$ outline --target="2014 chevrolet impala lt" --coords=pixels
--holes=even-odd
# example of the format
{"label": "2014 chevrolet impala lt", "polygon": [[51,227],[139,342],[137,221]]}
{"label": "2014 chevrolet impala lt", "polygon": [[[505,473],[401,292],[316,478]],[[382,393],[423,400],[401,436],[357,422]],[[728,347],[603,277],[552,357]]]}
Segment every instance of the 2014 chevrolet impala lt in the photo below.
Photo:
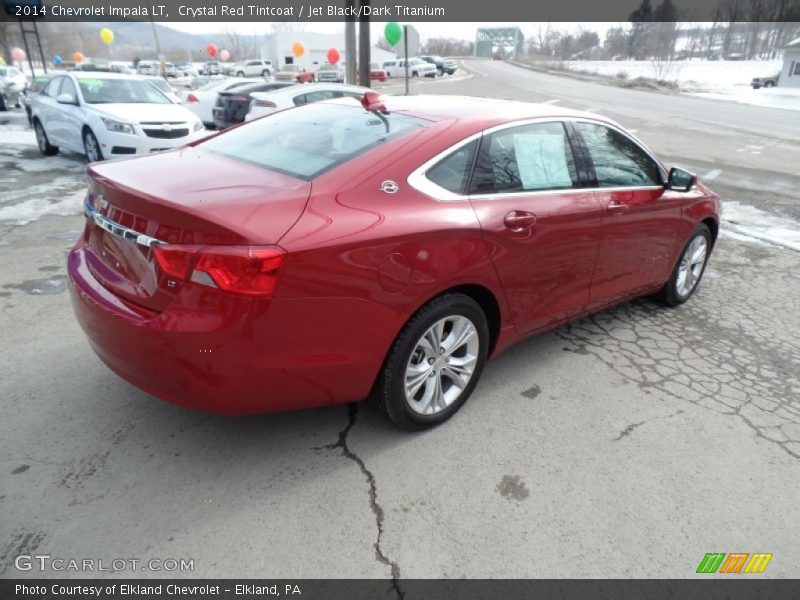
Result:
{"label": "2014 chevrolet impala lt", "polygon": [[696,290],[718,232],[719,198],[683,169],[665,167],[643,144],[607,118],[551,106],[457,97],[380,97],[371,91],[361,99],[342,99],[289,109],[171,152],[90,166],[86,229],[67,259],[74,310],[96,353],[114,372],[148,392],[182,405],[225,414],[252,413],[358,401],[371,395],[394,422],[406,428],[425,428],[447,419],[461,407],[475,388],[486,361],[519,340],[641,294],[657,294],[670,307],[686,301]]}

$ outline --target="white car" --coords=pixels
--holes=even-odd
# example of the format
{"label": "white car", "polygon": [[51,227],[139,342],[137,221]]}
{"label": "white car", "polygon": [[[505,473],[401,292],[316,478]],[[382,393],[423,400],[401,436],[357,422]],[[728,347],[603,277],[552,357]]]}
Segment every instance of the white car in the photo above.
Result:
{"label": "white car", "polygon": [[154,77],[148,76],[144,78],[158,89],[174,103],[179,104],[182,102],[175,89],[171,87],[167,81],[161,77]]}
{"label": "white car", "polygon": [[238,63],[232,67],[232,74],[238,77],[255,77],[260,76],[267,77],[271,75],[273,71],[272,63],[271,60],[254,59]]}
{"label": "white car", "polygon": [[160,73],[160,64],[158,61],[150,60],[141,60],[137,63],[136,71],[139,75],[148,76],[158,76]]}
{"label": "white car", "polygon": [[[412,58],[408,60],[408,77],[435,77],[437,73],[437,69],[435,65],[427,62],[419,58]],[[390,78],[406,78],[406,61],[402,59],[383,62],[382,67]]]}
{"label": "white car", "polygon": [[345,97],[361,98],[370,88],[343,84],[311,83],[268,92],[255,92],[251,94],[250,110],[244,120],[249,121],[288,108],[321,101]]}
{"label": "white car", "polygon": [[20,98],[22,94],[28,86],[28,80],[23,72],[16,67],[0,65],[0,94],[3,94],[3,98],[0,98],[0,107],[3,111],[12,103],[19,106]]}
{"label": "white car", "polygon": [[203,86],[191,91],[181,92],[180,99],[184,106],[200,118],[203,123],[209,127],[213,127],[213,109],[216,104],[219,92],[225,91],[250,83],[263,83],[264,79],[232,78],[223,78],[213,80]]}
{"label": "white car", "polygon": [[32,123],[40,151],[46,155],[56,154],[61,147],[84,153],[89,161],[143,154],[178,147],[205,136],[203,125],[198,117],[183,107],[173,103],[153,85],[140,77],[108,73],[73,72],[56,76],[31,101]]}

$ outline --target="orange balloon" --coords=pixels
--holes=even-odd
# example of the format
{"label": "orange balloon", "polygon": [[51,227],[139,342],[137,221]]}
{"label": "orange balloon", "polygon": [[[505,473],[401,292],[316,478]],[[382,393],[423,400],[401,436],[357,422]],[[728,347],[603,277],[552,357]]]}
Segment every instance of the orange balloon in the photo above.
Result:
{"label": "orange balloon", "polygon": [[85,59],[84,55],[80,52],[75,52],[73,55],[73,60],[76,62],[81,62]]}
{"label": "orange balloon", "polygon": [[304,54],[306,49],[303,43],[298,41],[293,44],[292,49],[294,56],[298,58]]}

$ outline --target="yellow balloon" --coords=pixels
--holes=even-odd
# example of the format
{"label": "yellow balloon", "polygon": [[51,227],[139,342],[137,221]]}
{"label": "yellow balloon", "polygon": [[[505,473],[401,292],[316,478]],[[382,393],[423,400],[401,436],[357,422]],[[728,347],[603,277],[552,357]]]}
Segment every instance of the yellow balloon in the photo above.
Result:
{"label": "yellow balloon", "polygon": [[100,32],[101,39],[105,44],[110,45],[114,40],[114,33],[108,28],[103,28]]}

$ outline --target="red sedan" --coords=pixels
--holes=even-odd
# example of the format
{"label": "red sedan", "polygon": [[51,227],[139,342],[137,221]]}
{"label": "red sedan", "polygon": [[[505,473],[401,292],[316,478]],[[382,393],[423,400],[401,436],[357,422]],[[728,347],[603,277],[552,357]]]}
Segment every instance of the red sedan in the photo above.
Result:
{"label": "red sedan", "polygon": [[327,101],[282,111],[184,148],[145,157],[90,165],[86,230],[67,258],[73,309],[95,352],[117,374],[150,393],[190,407],[226,414],[252,413],[358,401],[373,393],[392,421],[406,428],[425,428],[447,419],[462,406],[475,388],[486,360],[520,340],[617,303],[646,294],[656,294],[670,307],[686,301],[696,289],[718,233],[719,198],[683,169],[665,167],[642,143],[607,118],[551,106],[442,96],[381,98],[371,91],[364,98]]}
{"label": "red sedan", "polygon": [[274,75],[274,80],[283,82],[310,83],[315,81],[316,77],[316,73],[313,71],[309,71],[297,65],[290,64],[285,66]]}

